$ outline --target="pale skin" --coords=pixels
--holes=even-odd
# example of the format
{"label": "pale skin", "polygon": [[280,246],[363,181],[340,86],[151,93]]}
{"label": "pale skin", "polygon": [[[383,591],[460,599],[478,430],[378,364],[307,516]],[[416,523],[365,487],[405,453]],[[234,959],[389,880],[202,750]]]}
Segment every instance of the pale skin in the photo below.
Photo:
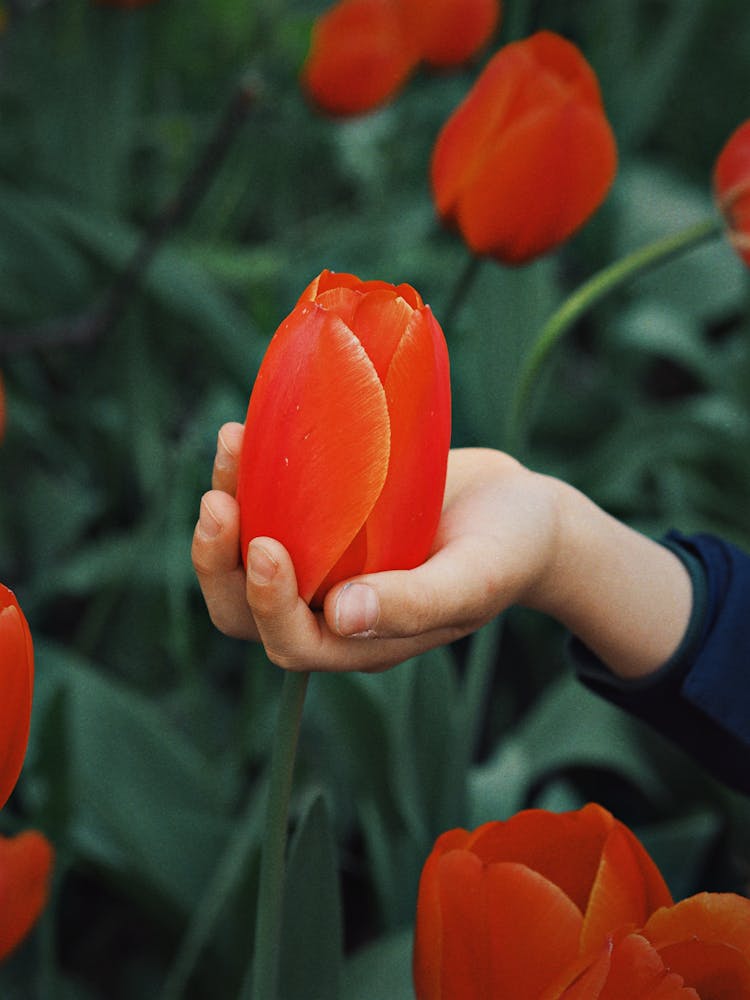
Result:
{"label": "pale skin", "polygon": [[219,630],[235,638],[262,642],[270,661],[290,671],[384,671],[421,652],[449,643],[474,631],[512,605],[522,605],[550,615],[574,633],[619,676],[632,679],[652,673],[670,657],[684,636],[692,605],[691,581],[681,561],[670,551],[608,515],[577,490],[559,480],[530,471],[508,455],[484,448],[457,449],[450,452],[443,514],[430,558],[418,569],[371,574],[338,584],[327,594],[322,611],[311,611],[298,595],[293,565],[283,545],[269,537],[250,542],[246,574],[239,553],[239,511],[234,497],[243,426],[229,422],[219,432],[211,489],[203,497],[192,545],[193,562],[210,616]]}

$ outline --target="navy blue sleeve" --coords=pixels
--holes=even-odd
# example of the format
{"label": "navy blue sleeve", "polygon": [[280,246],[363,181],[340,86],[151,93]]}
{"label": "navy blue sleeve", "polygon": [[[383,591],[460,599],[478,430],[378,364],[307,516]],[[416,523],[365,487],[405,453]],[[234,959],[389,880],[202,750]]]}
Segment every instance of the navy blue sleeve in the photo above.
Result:
{"label": "navy blue sleeve", "polygon": [[750,556],[726,541],[704,533],[688,537],[671,531],[662,542],[682,559],[693,580],[694,607],[686,634],[676,653],[659,670],[645,678],[627,681],[616,677],[575,637],[569,646],[579,678],[588,687],[643,720],[673,740],[728,786],[750,795]]}

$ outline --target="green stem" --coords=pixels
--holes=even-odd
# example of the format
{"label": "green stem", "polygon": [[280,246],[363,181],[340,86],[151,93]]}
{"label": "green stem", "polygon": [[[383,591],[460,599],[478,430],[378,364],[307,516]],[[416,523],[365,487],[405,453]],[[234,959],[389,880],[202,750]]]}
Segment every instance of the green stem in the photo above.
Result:
{"label": "green stem", "polygon": [[253,961],[243,983],[240,996],[243,1000],[278,1000],[279,963],[289,805],[292,789],[294,766],[303,706],[310,674],[288,671],[284,677],[279,708],[275,742],[273,748],[264,837],[262,847]]}
{"label": "green stem", "polygon": [[446,335],[451,328],[459,309],[475,282],[483,259],[475,255],[470,255],[452,291],[451,296],[442,314],[437,317]]}
{"label": "green stem", "polygon": [[548,356],[567,330],[589,309],[611,292],[634,277],[642,274],[676,256],[719,234],[723,228],[723,221],[717,217],[712,217],[638,249],[599,271],[569,296],[544,324],[530,351],[518,381],[510,412],[510,439],[512,449],[517,450],[521,444],[522,424],[535,383]]}

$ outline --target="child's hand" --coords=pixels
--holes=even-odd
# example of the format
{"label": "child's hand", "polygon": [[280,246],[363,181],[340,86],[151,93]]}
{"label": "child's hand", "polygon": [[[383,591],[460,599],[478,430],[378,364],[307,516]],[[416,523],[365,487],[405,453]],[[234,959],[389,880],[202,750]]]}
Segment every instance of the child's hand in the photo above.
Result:
{"label": "child's hand", "polygon": [[271,660],[284,668],[299,670],[383,670],[423,651],[452,641],[483,625],[512,603],[536,604],[535,588],[553,562],[557,528],[557,481],[532,473],[506,455],[485,449],[456,450],[450,453],[444,509],[431,557],[418,569],[371,574],[334,586],[326,597],[323,612],[314,612],[299,598],[292,563],[285,549],[275,539],[259,538],[250,544],[247,577],[239,553],[239,512],[234,496],[243,425],[232,423],[220,429],[210,492],[203,497],[192,549],[193,561],[211,618],[219,629],[232,637],[262,641]]}

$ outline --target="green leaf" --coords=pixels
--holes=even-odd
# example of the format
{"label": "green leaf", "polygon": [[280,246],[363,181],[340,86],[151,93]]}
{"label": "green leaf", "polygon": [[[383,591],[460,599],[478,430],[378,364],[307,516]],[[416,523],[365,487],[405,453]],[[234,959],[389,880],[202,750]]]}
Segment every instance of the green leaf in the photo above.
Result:
{"label": "green leaf", "polygon": [[411,969],[413,932],[409,929],[382,938],[357,952],[345,965],[342,1000],[409,1000],[414,1000]]}
{"label": "green leaf", "polygon": [[337,854],[326,799],[318,792],[311,799],[292,841],[286,875],[281,949],[280,994],[283,1000],[339,1000],[343,948],[342,919],[339,891]]}

